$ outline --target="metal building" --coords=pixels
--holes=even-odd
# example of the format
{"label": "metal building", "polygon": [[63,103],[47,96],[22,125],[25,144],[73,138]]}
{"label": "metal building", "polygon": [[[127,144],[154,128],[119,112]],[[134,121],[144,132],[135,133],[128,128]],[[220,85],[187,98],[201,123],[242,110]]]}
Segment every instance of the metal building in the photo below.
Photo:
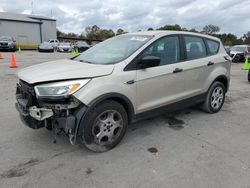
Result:
{"label": "metal building", "polygon": [[0,12],[0,36],[10,36],[14,38],[19,46],[28,47],[37,47],[38,44],[49,39],[55,39],[56,37],[56,20],[51,18],[43,17],[45,16],[32,15],[20,14],[4,12]]}

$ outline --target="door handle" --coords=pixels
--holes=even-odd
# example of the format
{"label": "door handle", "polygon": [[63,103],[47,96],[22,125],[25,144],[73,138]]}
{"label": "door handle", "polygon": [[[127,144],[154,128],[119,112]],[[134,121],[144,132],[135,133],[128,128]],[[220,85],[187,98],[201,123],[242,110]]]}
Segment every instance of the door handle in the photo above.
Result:
{"label": "door handle", "polygon": [[172,72],[174,73],[178,73],[183,71],[183,69],[177,68]]}
{"label": "door handle", "polygon": [[131,85],[129,84],[134,84],[136,82],[133,80],[129,80],[131,81],[127,81],[126,84]]}
{"label": "door handle", "polygon": [[214,62],[209,61],[207,65],[207,66],[211,66],[214,65]]}

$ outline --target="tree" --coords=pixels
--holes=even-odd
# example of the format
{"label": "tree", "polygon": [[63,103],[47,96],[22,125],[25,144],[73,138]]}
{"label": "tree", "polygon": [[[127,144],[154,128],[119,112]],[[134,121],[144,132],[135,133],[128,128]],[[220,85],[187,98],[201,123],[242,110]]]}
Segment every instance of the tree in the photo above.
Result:
{"label": "tree", "polygon": [[57,37],[62,35],[62,33],[58,28],[56,32],[57,36]]}
{"label": "tree", "polygon": [[116,35],[119,35],[127,33],[127,32],[120,28],[118,30],[117,28]]}
{"label": "tree", "polygon": [[221,29],[217,26],[210,24],[211,25],[207,25],[203,28],[202,33],[210,35],[213,35],[219,32],[220,30]]}
{"label": "tree", "polygon": [[100,28],[96,25],[95,25],[91,27],[89,26],[85,28],[86,38],[90,40],[104,40],[108,38],[113,37],[115,34],[113,30],[109,29],[102,29]]}
{"label": "tree", "polygon": [[154,29],[150,27],[150,28],[147,29],[147,31],[153,31]]}
{"label": "tree", "polygon": [[114,34],[113,30],[109,29],[110,30],[105,29],[101,29],[99,32],[98,40],[99,39],[100,40],[104,40],[111,37],[115,36],[115,32]]}
{"label": "tree", "polygon": [[250,44],[250,32],[249,30],[246,34],[245,33],[243,37],[242,37],[244,41],[244,44]]}
{"label": "tree", "polygon": [[169,30],[182,31],[182,29],[180,25],[176,24],[174,25],[166,25],[157,29],[158,30]]}
{"label": "tree", "polygon": [[188,31],[197,33],[200,32],[195,29],[193,28]]}
{"label": "tree", "polygon": [[100,29],[97,25],[95,25],[91,27],[90,26],[86,27],[85,30],[87,39],[93,40],[97,40],[99,39],[99,35]]}
{"label": "tree", "polygon": [[71,32],[66,35],[69,37],[75,38],[79,36],[78,35],[72,32]]}

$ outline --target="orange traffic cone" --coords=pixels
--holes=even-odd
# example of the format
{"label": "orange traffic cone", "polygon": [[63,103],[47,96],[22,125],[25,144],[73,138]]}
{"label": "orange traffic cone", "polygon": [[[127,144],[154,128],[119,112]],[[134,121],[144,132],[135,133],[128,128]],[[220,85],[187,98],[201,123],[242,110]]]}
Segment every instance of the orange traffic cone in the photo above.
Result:
{"label": "orange traffic cone", "polygon": [[1,52],[0,53],[0,59],[3,59]]}
{"label": "orange traffic cone", "polygon": [[10,63],[9,67],[12,68],[17,68],[15,58],[13,53],[12,52],[11,57]]}

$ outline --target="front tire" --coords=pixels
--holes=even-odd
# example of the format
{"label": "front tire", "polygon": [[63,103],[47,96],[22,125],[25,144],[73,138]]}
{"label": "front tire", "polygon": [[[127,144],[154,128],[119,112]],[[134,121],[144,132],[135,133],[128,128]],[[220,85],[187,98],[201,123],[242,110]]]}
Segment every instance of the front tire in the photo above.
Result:
{"label": "front tire", "polygon": [[80,128],[80,132],[83,144],[90,150],[96,152],[104,152],[109,150],[115,147],[121,141],[125,134],[127,128],[128,122],[128,117],[126,112],[123,106],[117,102],[110,100],[109,101],[105,101],[96,106],[89,111],[81,122]]}
{"label": "front tire", "polygon": [[205,100],[201,107],[201,109],[205,111],[205,112],[212,113],[217,113],[222,107],[224,103],[225,98],[225,94],[226,90],[224,84],[220,82],[216,81],[210,86]]}

